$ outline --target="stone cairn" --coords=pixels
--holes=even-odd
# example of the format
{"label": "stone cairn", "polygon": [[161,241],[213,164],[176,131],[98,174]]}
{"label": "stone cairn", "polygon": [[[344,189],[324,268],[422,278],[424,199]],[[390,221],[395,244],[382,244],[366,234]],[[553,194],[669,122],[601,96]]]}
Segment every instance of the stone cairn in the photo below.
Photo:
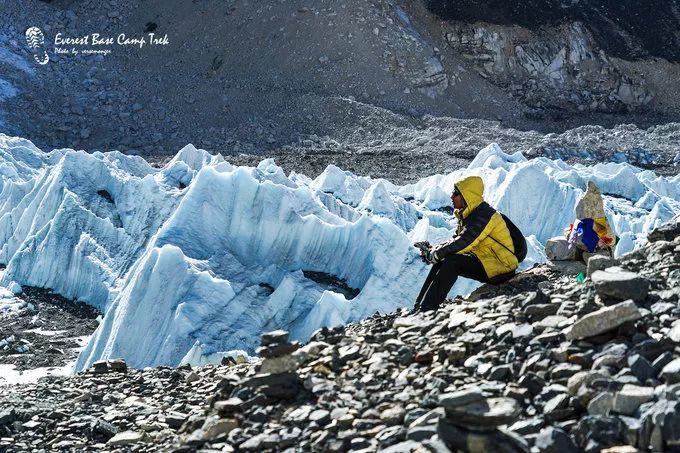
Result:
{"label": "stone cairn", "polygon": [[439,403],[444,409],[444,417],[439,418],[437,429],[440,439],[453,449],[465,451],[484,451],[515,452],[528,451],[528,444],[519,436],[509,431],[499,428],[499,426],[511,424],[521,415],[521,407],[514,398],[505,397],[486,398],[477,386],[472,388],[446,393],[440,397]]}
{"label": "stone cairn", "polygon": [[301,389],[301,381],[296,371],[303,358],[300,354],[294,354],[300,347],[300,343],[296,341],[292,343],[288,341],[289,333],[283,329],[263,334],[261,338],[261,345],[256,351],[263,359],[260,368],[260,373],[243,381],[244,386],[258,388],[265,396],[277,399],[286,400],[295,398]]}
{"label": "stone cairn", "polygon": [[126,373],[128,368],[126,363],[124,359],[117,359],[103,360],[94,362],[89,370],[94,374],[103,374],[111,372],[115,372]]}

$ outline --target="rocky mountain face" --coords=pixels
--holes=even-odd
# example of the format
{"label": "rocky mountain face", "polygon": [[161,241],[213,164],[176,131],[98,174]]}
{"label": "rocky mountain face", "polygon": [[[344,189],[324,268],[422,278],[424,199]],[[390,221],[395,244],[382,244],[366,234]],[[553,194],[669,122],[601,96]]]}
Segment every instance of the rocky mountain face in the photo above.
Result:
{"label": "rocky mountain face", "polygon": [[455,20],[467,22],[484,22],[505,25],[517,25],[533,30],[552,26],[564,22],[580,22],[593,34],[597,45],[610,55],[622,59],[633,60],[651,57],[663,58],[672,62],[680,62],[680,36],[676,35],[680,21],[680,3],[676,0],[652,0],[642,3],[632,0],[530,0],[522,2],[508,2],[501,0],[425,0],[428,8],[444,20]]}
{"label": "rocky mountain face", "polygon": [[[680,444],[680,259],[680,217],[649,235],[650,244],[616,261],[606,257],[591,258],[587,268],[556,263],[534,267],[501,286],[483,286],[466,299],[449,300],[437,313],[413,313],[403,310],[385,315],[376,315],[357,324],[317,331],[308,344],[290,343],[286,331],[263,334],[257,363],[226,362],[219,366],[131,370],[120,360],[96,363],[90,370],[73,377],[51,377],[17,389],[0,388],[0,447],[10,452],[33,448],[122,451],[344,451],[418,451],[591,452],[674,451]],[[572,274],[584,270],[589,277],[581,284]]]}
{"label": "rocky mountain face", "polygon": [[679,76],[677,64],[680,60],[680,35],[676,32],[680,26],[680,4],[676,1],[655,1],[642,3],[633,1],[572,1],[544,0],[521,2],[507,2],[491,0],[448,1],[444,0],[426,0],[428,9],[446,21],[444,34],[447,42],[455,52],[470,61],[480,74],[509,91],[512,95],[537,108],[547,107],[560,110],[595,112],[655,111],[677,109],[677,100],[668,99]]}
{"label": "rocky mountain face", "polygon": [[575,22],[536,32],[519,27],[511,26],[453,24],[445,36],[448,44],[471,61],[481,74],[506,87],[513,95],[538,108],[545,107],[581,111],[599,111],[612,112],[644,109],[654,97],[654,93],[644,77],[630,72],[602,52],[597,51],[591,36],[581,23]]}
{"label": "rocky mountain face", "polygon": [[[249,0],[185,2],[180,0],[135,1],[131,2],[87,0],[19,3],[7,2],[0,13],[0,131],[29,138],[44,149],[68,147],[90,151],[116,150],[147,156],[167,155],[189,143],[223,154],[301,153],[369,156],[378,142],[395,154],[403,148],[418,153],[432,118],[473,120],[478,130],[492,127],[482,120],[497,122],[503,134],[515,131],[563,132],[588,123],[610,127],[629,122],[645,128],[678,120],[680,109],[680,67],[677,56],[678,2],[633,3],[532,1],[528,2],[437,2],[422,0],[320,1],[294,0],[253,2]],[[131,38],[145,37],[149,31],[168,38],[167,46],[102,46],[110,55],[56,54],[55,36],[80,37],[96,33],[114,39],[122,33]],[[39,27],[45,35],[49,64],[37,66],[23,34],[30,27]],[[466,126],[454,124],[442,132],[470,141]],[[524,149],[519,136],[508,151]]]}

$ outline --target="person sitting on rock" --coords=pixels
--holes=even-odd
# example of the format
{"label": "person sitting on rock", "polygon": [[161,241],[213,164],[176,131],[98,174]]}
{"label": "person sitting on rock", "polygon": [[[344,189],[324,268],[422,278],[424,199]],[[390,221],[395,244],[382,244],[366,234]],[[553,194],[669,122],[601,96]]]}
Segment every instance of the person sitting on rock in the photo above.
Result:
{"label": "person sitting on rock", "polygon": [[422,311],[436,310],[442,303],[459,276],[483,282],[498,283],[508,279],[513,275],[518,265],[511,234],[503,216],[483,200],[484,183],[479,176],[470,176],[456,183],[451,197],[454,207],[454,213],[459,222],[456,233],[452,239],[439,245],[423,248],[421,255],[426,262],[433,265],[416,300],[415,309]]}

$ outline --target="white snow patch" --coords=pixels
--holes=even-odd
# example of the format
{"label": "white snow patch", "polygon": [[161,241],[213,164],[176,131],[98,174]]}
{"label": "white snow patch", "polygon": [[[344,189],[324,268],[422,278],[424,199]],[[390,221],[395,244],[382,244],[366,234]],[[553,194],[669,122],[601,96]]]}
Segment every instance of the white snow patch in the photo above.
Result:
{"label": "white snow patch", "polygon": [[25,332],[23,333],[34,333],[39,335],[48,336],[53,336],[61,334],[68,331],[64,330],[45,330],[41,328],[43,327],[39,327],[37,328],[23,331]]}
{"label": "white snow patch", "polygon": [[0,364],[0,385],[17,385],[33,383],[37,382],[42,377],[53,375],[57,375],[66,376],[72,374],[72,372],[75,361],[73,361],[61,367],[42,367],[29,370],[21,371],[16,370],[14,364]]}

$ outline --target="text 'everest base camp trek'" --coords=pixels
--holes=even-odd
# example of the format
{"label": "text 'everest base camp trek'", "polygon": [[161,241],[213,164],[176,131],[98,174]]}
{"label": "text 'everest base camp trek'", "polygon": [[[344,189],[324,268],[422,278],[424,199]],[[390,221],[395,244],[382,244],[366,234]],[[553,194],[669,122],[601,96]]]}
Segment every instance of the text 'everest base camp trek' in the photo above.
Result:
{"label": "text 'everest base camp trek'", "polygon": [[[403,185],[350,173],[332,165],[314,179],[293,172],[287,175],[269,158],[252,167],[235,165],[189,144],[159,170],[138,156],[59,149],[44,153],[27,140],[0,134],[1,317],[23,323],[20,333],[0,339],[0,353],[15,360],[1,375],[22,385],[0,387],[0,449],[7,451],[263,451],[541,451],[675,451],[680,447],[680,176],[666,177],[623,163],[584,165],[504,153],[495,143],[481,150],[468,167]],[[62,304],[77,321],[96,330],[71,332],[60,344],[71,362],[28,367],[25,359],[59,328],[40,312],[47,309],[45,293],[51,304]]]}

